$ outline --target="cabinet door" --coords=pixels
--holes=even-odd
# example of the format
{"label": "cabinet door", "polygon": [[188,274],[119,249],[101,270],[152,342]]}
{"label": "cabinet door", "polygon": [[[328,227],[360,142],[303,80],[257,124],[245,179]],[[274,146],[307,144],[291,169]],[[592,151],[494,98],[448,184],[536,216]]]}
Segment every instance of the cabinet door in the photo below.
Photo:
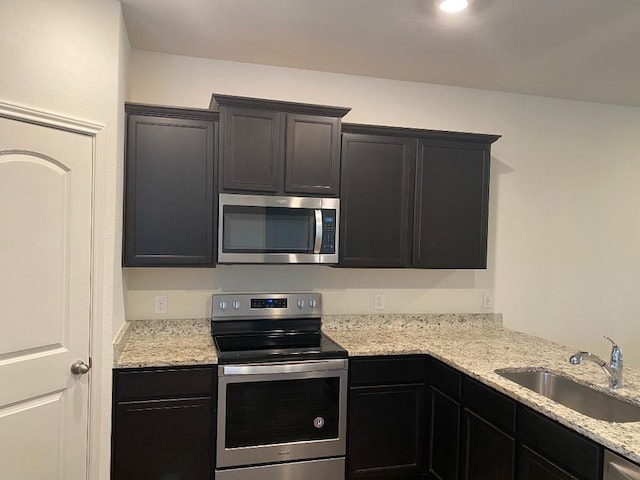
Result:
{"label": "cabinet door", "polygon": [[435,388],[431,387],[430,392],[431,413],[430,420],[429,465],[429,473],[438,480],[457,480],[458,476],[459,454],[460,414],[460,404]]}
{"label": "cabinet door", "polygon": [[121,402],[116,405],[113,439],[113,459],[112,480],[210,480],[213,475],[212,458],[213,454],[212,439],[212,407],[210,398],[189,398],[191,399]]}
{"label": "cabinet door", "polygon": [[336,118],[297,114],[287,114],[287,123],[285,175],[285,192],[293,194],[309,194],[325,197],[337,197],[339,192],[340,158],[340,120]]}
{"label": "cabinet door", "polygon": [[127,132],[125,194],[125,219],[123,261],[124,266],[210,266],[214,264],[215,241],[214,176],[214,139],[216,125],[215,121],[140,115],[128,115]]}
{"label": "cabinet door", "polygon": [[533,449],[541,455],[553,462],[561,468],[582,480],[599,480],[602,474],[603,466],[603,450],[602,446],[545,416],[526,407],[520,405],[518,409],[517,422],[517,429],[519,436],[519,440]]}
{"label": "cabinet door", "polygon": [[424,386],[420,385],[401,385],[351,388],[350,401],[348,463],[348,475],[350,479],[379,478],[389,479],[396,478],[413,478],[422,472],[424,463]]}
{"label": "cabinet door", "polygon": [[418,148],[418,155],[416,179],[416,198],[413,265],[420,268],[486,268],[490,159],[490,149],[489,145],[420,140]]}
{"label": "cabinet door", "polygon": [[276,193],[281,192],[284,164],[285,114],[267,110],[254,110],[241,108],[225,107],[222,112],[221,123],[222,153],[221,151],[222,185],[223,191]]}
{"label": "cabinet door", "polygon": [[340,257],[340,266],[377,267],[409,267],[411,259],[411,239],[413,200],[413,182],[415,170],[415,140],[391,137],[353,134],[343,134],[342,148]]}
{"label": "cabinet door", "polygon": [[501,431],[491,424],[467,409],[464,410],[463,451],[464,460],[463,475],[463,480],[513,480],[514,476],[515,439]]}
{"label": "cabinet door", "polygon": [[518,454],[518,475],[520,480],[578,480],[578,478],[564,471],[545,458],[537,454],[525,446],[520,446]]}

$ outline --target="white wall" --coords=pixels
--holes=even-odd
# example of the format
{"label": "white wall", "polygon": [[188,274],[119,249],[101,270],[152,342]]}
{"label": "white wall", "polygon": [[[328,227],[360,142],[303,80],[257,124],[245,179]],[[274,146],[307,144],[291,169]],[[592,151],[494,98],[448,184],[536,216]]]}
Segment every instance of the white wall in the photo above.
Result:
{"label": "white wall", "polygon": [[206,315],[208,294],[215,290],[315,289],[327,293],[328,313],[370,310],[371,295],[376,291],[387,292],[388,311],[481,311],[482,291],[496,289],[496,311],[502,312],[507,326],[603,354],[609,349],[600,336],[607,334],[621,342],[627,361],[640,366],[640,351],[633,351],[640,338],[640,322],[633,321],[640,307],[634,290],[640,283],[640,192],[637,188],[640,178],[640,109],[353,76],[167,55],[135,50],[132,54],[130,101],[207,108],[212,92],[353,107],[344,120],[350,122],[500,134],[504,136],[493,147],[489,242],[489,268],[485,271],[350,270],[297,266],[221,266],[214,270],[175,270],[129,269],[127,314],[129,318],[152,318],[152,296],[158,292],[169,293],[169,317]]}
{"label": "white wall", "polygon": [[[369,313],[443,313],[491,311],[481,309],[483,288],[479,286],[478,273],[446,271],[434,272],[416,270],[346,269],[323,266],[294,265],[260,266],[238,265],[220,265],[214,269],[142,269],[132,268],[127,270],[128,286],[127,318],[131,320],[154,318],[205,318],[209,316],[211,292],[264,291],[318,291],[323,293],[324,312],[328,314]],[[168,295],[168,314],[156,315],[152,311],[154,298],[158,294]],[[373,310],[373,293],[384,293],[385,311]]]}
{"label": "white wall", "polygon": [[119,327],[124,322],[124,306],[122,276],[120,265],[123,144],[123,112],[124,88],[128,81],[127,60],[130,49],[119,2],[112,0],[91,1],[79,0],[21,0],[16,2],[4,1],[0,2],[0,63],[2,70],[0,77],[0,100],[11,103],[104,125],[97,156],[96,175],[99,180],[97,202],[99,213],[95,230],[101,237],[101,248],[95,252],[100,265],[93,273],[103,287],[101,297],[93,299],[93,315],[96,320],[92,348],[93,367],[91,381],[100,386],[97,398],[93,399],[92,412],[97,412],[98,439],[92,438],[92,478],[109,479],[111,384],[113,326]]}

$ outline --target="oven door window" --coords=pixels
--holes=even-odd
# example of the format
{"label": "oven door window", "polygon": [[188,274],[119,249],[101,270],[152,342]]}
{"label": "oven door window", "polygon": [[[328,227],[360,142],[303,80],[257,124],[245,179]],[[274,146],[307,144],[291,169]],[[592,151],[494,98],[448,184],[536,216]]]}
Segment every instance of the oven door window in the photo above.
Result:
{"label": "oven door window", "polygon": [[227,386],[226,409],[225,448],[245,447],[292,442],[330,439],[338,437],[339,404],[339,377],[240,383],[232,383]]}
{"label": "oven door window", "polygon": [[314,210],[303,208],[266,207],[255,207],[228,205],[223,207],[223,240],[222,251],[226,253],[312,253],[315,236],[315,221]]}

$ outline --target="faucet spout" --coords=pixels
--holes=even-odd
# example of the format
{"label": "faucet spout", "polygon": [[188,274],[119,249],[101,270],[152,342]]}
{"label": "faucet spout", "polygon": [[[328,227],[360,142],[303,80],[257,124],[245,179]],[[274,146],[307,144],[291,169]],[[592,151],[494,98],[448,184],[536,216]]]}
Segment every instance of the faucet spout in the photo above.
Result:
{"label": "faucet spout", "polygon": [[576,365],[581,364],[584,360],[588,360],[593,362],[597,364],[602,367],[607,363],[596,355],[589,352],[583,351],[575,354],[571,356],[569,360],[571,364]]}

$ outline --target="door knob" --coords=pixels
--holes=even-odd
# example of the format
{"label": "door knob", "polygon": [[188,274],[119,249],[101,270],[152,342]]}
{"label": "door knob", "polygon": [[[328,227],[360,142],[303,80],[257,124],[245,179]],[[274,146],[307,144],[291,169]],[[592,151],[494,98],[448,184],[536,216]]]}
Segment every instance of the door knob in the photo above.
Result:
{"label": "door knob", "polygon": [[71,367],[71,372],[74,374],[79,375],[83,375],[88,373],[91,367],[81,360],[78,360],[72,364]]}

